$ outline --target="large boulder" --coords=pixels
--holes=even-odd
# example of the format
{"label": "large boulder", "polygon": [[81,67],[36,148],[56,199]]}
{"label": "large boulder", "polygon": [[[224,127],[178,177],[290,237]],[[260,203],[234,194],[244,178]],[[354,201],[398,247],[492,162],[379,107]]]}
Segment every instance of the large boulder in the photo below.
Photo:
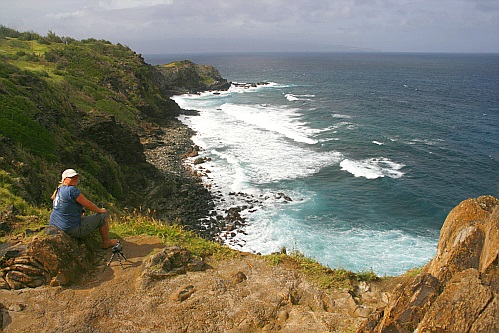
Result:
{"label": "large boulder", "polygon": [[499,302],[497,302],[499,291],[499,270],[498,265],[499,243],[499,201],[491,196],[483,196],[476,199],[469,199],[462,202],[449,213],[442,228],[436,255],[417,277],[399,285],[394,291],[388,306],[375,312],[358,328],[357,332],[466,332],[499,332],[497,321],[499,314]]}
{"label": "large boulder", "polygon": [[11,250],[6,251],[0,262],[0,288],[7,289],[20,289],[28,287],[32,288],[47,284],[54,286],[65,285],[74,283],[80,280],[84,273],[88,272],[93,266],[93,262],[95,254],[91,245],[86,242],[75,239],[53,226],[48,226],[39,233],[26,245],[21,246],[17,245],[13,246]]}

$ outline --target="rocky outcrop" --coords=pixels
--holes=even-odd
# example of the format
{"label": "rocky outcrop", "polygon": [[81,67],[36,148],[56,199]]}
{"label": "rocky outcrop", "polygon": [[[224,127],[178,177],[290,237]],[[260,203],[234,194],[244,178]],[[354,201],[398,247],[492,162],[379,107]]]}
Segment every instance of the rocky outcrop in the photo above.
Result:
{"label": "rocky outcrop", "polygon": [[[166,249],[160,238],[142,235],[128,237],[122,240],[123,251],[127,258],[123,270],[115,260],[108,268],[95,271],[77,286],[66,288],[38,288],[22,291],[0,290],[0,309],[4,316],[3,325],[5,332],[98,332],[103,333],[126,332],[222,332],[226,333],[281,332],[303,332],[312,333],[335,332],[352,332],[363,319],[356,298],[347,290],[325,290],[313,283],[292,265],[271,265],[262,256],[246,253],[235,253],[229,258],[205,257],[203,269],[193,272],[197,268],[191,267],[193,256],[180,247]],[[144,288],[140,285],[143,269],[157,271],[159,276]],[[161,274],[172,273],[168,278],[160,278]],[[105,257],[99,265],[106,265]]]}
{"label": "rocky outcrop", "polygon": [[4,250],[3,256],[0,260],[0,289],[17,289],[38,287],[47,284],[53,286],[66,285],[77,282],[93,267],[94,252],[88,244],[71,237],[53,226],[49,226],[40,232],[26,245],[20,244],[16,244]]}
{"label": "rocky outcrop", "polygon": [[150,288],[151,282],[164,279],[180,274],[184,274],[190,271],[199,271],[203,269],[205,265],[203,260],[192,255],[187,249],[176,246],[169,246],[157,253],[152,255],[146,260],[142,266],[142,272],[139,280],[139,284],[142,289]]}
{"label": "rocky outcrop", "polygon": [[188,60],[185,60],[169,64],[155,66],[163,76],[163,79],[160,86],[162,90],[168,91],[172,94],[195,93],[204,91],[221,90],[227,90],[230,86],[230,82],[223,78],[221,76],[217,69],[212,66],[196,64]]}
{"label": "rocky outcrop", "polygon": [[486,273],[489,268],[495,263],[497,267],[497,260],[499,252],[499,221],[498,200],[491,196],[483,196],[476,199],[469,199],[462,202],[450,212],[442,227],[436,255],[426,268],[425,271],[439,279],[444,283],[448,282],[455,274],[469,268],[475,269],[482,273]]}
{"label": "rocky outcrop", "polygon": [[491,196],[483,196],[476,199],[469,199],[462,202],[450,212],[442,227],[436,256],[423,270],[421,274],[411,281],[398,285],[393,292],[389,305],[374,312],[359,328],[358,332],[498,332],[499,305],[497,300],[499,293],[499,270],[498,266],[499,244],[499,201]]}

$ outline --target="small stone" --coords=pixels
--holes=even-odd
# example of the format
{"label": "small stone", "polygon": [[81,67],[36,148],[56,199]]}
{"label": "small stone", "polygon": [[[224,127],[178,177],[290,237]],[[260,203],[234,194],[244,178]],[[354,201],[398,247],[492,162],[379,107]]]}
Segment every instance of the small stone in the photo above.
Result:
{"label": "small stone", "polygon": [[15,312],[19,312],[23,311],[26,307],[26,305],[22,304],[13,304],[8,307],[9,312],[10,311]]}
{"label": "small stone", "polygon": [[287,310],[280,310],[277,314],[277,320],[282,323],[286,321],[289,317],[289,314]]}
{"label": "small stone", "polygon": [[189,286],[184,287],[179,290],[173,295],[172,299],[180,302],[184,301],[190,297],[195,291],[195,287],[193,285],[189,285]]}
{"label": "small stone", "polygon": [[61,285],[59,281],[58,281],[56,277],[55,277],[53,278],[52,278],[49,284],[52,287],[59,287]]}
{"label": "small stone", "polygon": [[240,271],[238,271],[233,277],[233,282],[234,284],[238,284],[246,280],[247,280],[247,278],[245,274]]}
{"label": "small stone", "polygon": [[363,306],[359,306],[355,309],[354,314],[356,317],[365,318],[369,317],[369,316],[373,311],[373,309],[368,307]]}
{"label": "small stone", "polygon": [[389,293],[385,292],[382,292],[381,295],[381,299],[383,303],[388,304],[389,302]]}

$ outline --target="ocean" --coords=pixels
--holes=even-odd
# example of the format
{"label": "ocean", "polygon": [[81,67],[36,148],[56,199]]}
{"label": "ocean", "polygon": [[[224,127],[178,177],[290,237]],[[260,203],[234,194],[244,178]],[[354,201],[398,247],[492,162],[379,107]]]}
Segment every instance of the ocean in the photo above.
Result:
{"label": "ocean", "polygon": [[463,200],[484,195],[498,196],[499,180],[499,55],[475,54],[319,53],[291,54],[186,54],[144,56],[147,62],[154,65],[185,59],[215,66],[224,78],[235,83],[226,91],[177,96],[173,98],[182,108],[201,111],[198,116],[181,116],[180,120],[196,131],[193,141],[202,148],[200,155],[210,160],[198,166],[210,171],[204,181],[218,197],[217,205],[220,209],[248,202],[248,197],[258,199],[241,214],[248,220],[244,228],[226,241],[229,246],[245,251],[265,254],[281,250],[298,251],[330,267],[361,271],[372,270],[379,275],[399,275],[410,269],[424,265],[435,255],[440,229],[448,213]]}

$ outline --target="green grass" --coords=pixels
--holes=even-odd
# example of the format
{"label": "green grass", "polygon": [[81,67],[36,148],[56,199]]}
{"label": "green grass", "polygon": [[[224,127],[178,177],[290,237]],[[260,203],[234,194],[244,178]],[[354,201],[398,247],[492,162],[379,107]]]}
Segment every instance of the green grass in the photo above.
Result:
{"label": "green grass", "polygon": [[161,67],[169,68],[176,67],[182,67],[191,64],[192,62],[188,60],[183,60],[179,61],[175,61],[168,64],[163,64],[159,66]]}
{"label": "green grass", "polygon": [[5,211],[8,206],[13,206],[22,211],[26,211],[29,206],[24,199],[14,193],[14,189],[15,183],[20,181],[19,179],[14,177],[9,173],[3,170],[0,170],[0,210]]}
{"label": "green grass", "polygon": [[410,277],[415,277],[421,273],[425,265],[422,265],[424,266],[414,268],[407,271],[406,272],[403,276]]}
{"label": "green grass", "polygon": [[30,99],[20,96],[7,96],[0,94],[0,134],[17,142],[22,142],[24,146],[37,154],[41,154],[51,156],[55,150],[55,141],[51,134],[48,130],[32,119],[33,116],[37,111],[36,107]]}
{"label": "green grass", "polygon": [[236,257],[238,252],[225,246],[202,238],[191,231],[185,230],[182,226],[177,223],[169,224],[163,221],[159,221],[146,215],[141,215],[135,212],[129,215],[111,218],[110,228],[113,233],[120,237],[142,235],[157,236],[167,245],[178,245],[186,248],[194,255],[202,257],[212,256],[217,259],[225,258]]}
{"label": "green grass", "polygon": [[327,289],[343,289],[352,290],[354,281],[375,281],[380,279],[372,270],[355,273],[351,271],[341,268],[332,269],[324,266],[315,260],[307,257],[299,251],[293,251],[289,254],[281,253],[276,253],[264,256],[265,259],[272,265],[286,265],[290,267],[295,268],[301,271],[321,287]]}
{"label": "green grass", "polygon": [[106,114],[110,114],[116,116],[120,120],[125,123],[131,126],[136,126],[135,110],[132,108],[127,107],[127,106],[112,99],[101,99],[96,102],[95,109]]}
{"label": "green grass", "polygon": [[0,211],[4,212],[14,207],[14,214],[13,225],[9,226],[13,229],[10,235],[0,232],[0,242],[5,242],[8,238],[17,237],[24,234],[27,229],[35,230],[46,224],[49,219],[50,211],[46,208],[34,206],[25,201],[22,197],[16,194],[15,188],[20,179],[15,177],[11,174],[3,170],[0,170]]}

